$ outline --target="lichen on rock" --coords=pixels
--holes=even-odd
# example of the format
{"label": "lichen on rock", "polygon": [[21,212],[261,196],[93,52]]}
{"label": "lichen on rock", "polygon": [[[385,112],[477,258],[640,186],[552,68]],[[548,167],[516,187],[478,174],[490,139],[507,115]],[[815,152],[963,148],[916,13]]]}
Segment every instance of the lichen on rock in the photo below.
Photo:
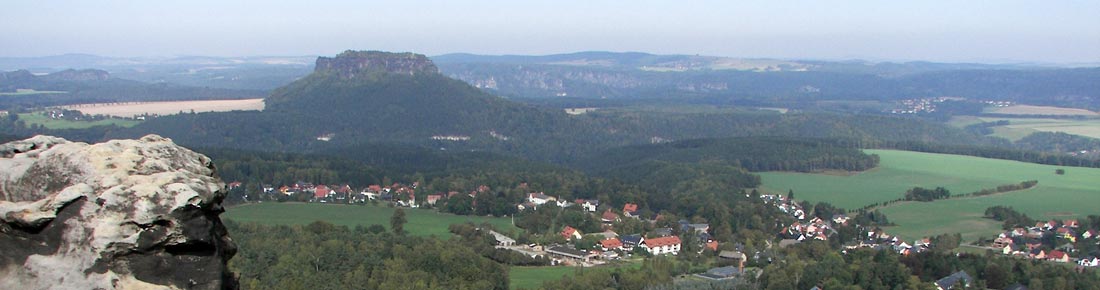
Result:
{"label": "lichen on rock", "polygon": [[138,140],[114,140],[96,144],[73,142],[51,136],[40,136],[0,145],[0,289],[236,289],[236,282],[225,264],[237,251],[218,216],[223,210],[220,204],[225,195],[224,183],[218,179],[211,158],[176,145],[169,139],[149,134]]}

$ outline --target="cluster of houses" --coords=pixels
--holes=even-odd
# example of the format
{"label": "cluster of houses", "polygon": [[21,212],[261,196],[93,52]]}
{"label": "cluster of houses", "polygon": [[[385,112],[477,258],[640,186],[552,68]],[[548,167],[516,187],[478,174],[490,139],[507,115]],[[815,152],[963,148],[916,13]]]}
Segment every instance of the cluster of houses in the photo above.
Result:
{"label": "cluster of houses", "polygon": [[[370,185],[357,191],[347,184],[327,185],[300,181],[293,184],[281,186],[277,188],[270,185],[263,185],[264,194],[275,194],[289,196],[301,194],[309,194],[311,202],[330,203],[363,203],[371,201],[376,201],[392,202],[395,206],[418,208],[423,204],[434,205],[439,201],[445,198],[450,198],[460,194],[466,194],[473,197],[480,193],[490,192],[490,187],[483,185],[468,193],[455,191],[445,193],[427,194],[421,193],[419,197],[416,191],[420,185],[417,181],[410,184],[394,183],[388,186],[378,185]],[[231,190],[235,183],[238,187],[240,182],[229,183]]]}
{"label": "cluster of houses", "polygon": [[[1077,220],[1073,219],[1068,219],[1060,222],[1055,220],[1037,222],[1033,227],[1017,227],[1000,234],[989,246],[1005,255],[1065,263],[1076,261],[1080,266],[1089,267],[1100,267],[1100,258],[1088,253],[1079,253],[1074,247],[1074,243],[1086,242],[1100,245],[1100,231],[1093,229],[1081,229]],[[1052,240],[1062,245],[1052,248],[1044,245],[1043,240]],[[1074,260],[1073,255],[1081,257]]]}
{"label": "cluster of houses", "polygon": [[[599,242],[591,249],[577,249],[571,245],[554,245],[546,247],[545,252],[559,259],[586,263],[596,258],[607,260],[619,259],[621,255],[633,252],[637,250],[643,250],[653,255],[678,255],[683,248],[684,241],[675,234],[674,228],[658,228],[647,235],[640,234],[620,235],[613,231],[612,224],[621,221],[624,217],[642,220],[639,211],[638,205],[633,203],[627,203],[623,206],[621,216],[610,209],[606,210],[599,215],[604,225],[604,232],[590,234],[599,236]],[[521,209],[530,209],[552,202],[561,207],[580,206],[583,211],[595,215],[600,202],[596,200],[578,199],[570,202],[540,193],[530,193],[523,204],[517,205]],[[718,244],[709,233],[710,227],[708,223],[694,223],[681,219],[678,223],[680,235],[689,235],[693,236],[702,249],[717,250]],[[565,226],[559,234],[565,241],[576,241],[581,239],[586,235],[579,230],[571,226]],[[661,216],[657,216],[650,220],[645,220],[654,224]]]}
{"label": "cluster of houses", "polygon": [[866,232],[865,236],[856,244],[846,246],[846,249],[869,248],[880,250],[892,251],[902,255],[908,255],[931,250],[933,245],[932,240],[928,237],[913,241],[912,243],[908,243],[899,237],[887,233],[881,229],[875,229]]}
{"label": "cluster of houses", "polygon": [[835,215],[829,220],[825,220],[818,217],[814,217],[807,221],[807,212],[795,201],[784,196],[764,194],[759,196],[767,204],[774,205],[781,211],[790,215],[797,220],[793,223],[787,226],[778,234],[782,239],[799,241],[810,240],[819,240],[826,241],[831,236],[836,234],[835,226],[847,224],[849,217],[839,214]]}

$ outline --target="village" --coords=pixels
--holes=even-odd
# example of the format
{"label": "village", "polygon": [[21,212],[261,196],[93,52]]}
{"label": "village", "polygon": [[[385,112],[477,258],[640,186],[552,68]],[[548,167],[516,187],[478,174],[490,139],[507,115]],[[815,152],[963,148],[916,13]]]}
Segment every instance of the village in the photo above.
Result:
{"label": "village", "polygon": [[[517,211],[534,210],[540,207],[551,206],[564,210],[579,211],[599,219],[602,231],[585,233],[571,225],[561,225],[559,242],[543,244],[535,243],[521,244],[515,238],[489,229],[497,248],[510,250],[530,257],[550,258],[552,265],[592,267],[634,258],[662,255],[677,255],[689,248],[699,253],[709,252],[719,266],[693,276],[703,279],[716,280],[738,279],[747,274],[759,275],[760,270],[745,266],[766,258],[767,254],[760,251],[746,252],[742,244],[734,244],[724,247],[719,246],[730,241],[719,241],[714,238],[708,223],[678,219],[673,227],[656,227],[647,232],[616,233],[616,224],[628,219],[655,225],[663,218],[660,214],[643,213],[637,204],[629,202],[620,207],[602,203],[597,199],[583,199],[565,200],[540,192],[529,192],[521,203],[514,205]],[[433,207],[461,195],[472,197],[490,192],[490,187],[482,185],[469,192],[450,191],[431,194],[420,193],[420,183],[381,185],[370,185],[357,190],[348,184],[326,185],[303,182],[276,187],[263,184],[262,191],[266,195],[308,197],[307,201],[317,203],[377,203],[409,208]],[[1072,243],[1087,240],[1098,245],[1098,231],[1093,229],[1079,230],[1076,220],[1051,221],[1039,223],[1030,228],[1016,228],[1001,234],[990,244],[981,248],[1017,257],[1063,263],[1075,262],[1081,267],[1100,267],[1100,257],[1088,257],[1072,258],[1070,254],[1077,252]],[[768,243],[768,247],[786,247],[806,241],[828,241],[837,235],[837,227],[849,225],[850,215],[836,214],[827,219],[811,216],[801,204],[786,196],[771,194],[762,194],[758,197],[765,203],[790,216],[794,222],[782,225],[782,231],[775,234],[779,243]],[[844,241],[844,251],[866,248],[906,255],[932,250],[934,246],[933,239],[927,237],[908,242],[877,227],[857,227],[862,231],[861,237],[853,241]],[[950,282],[961,279],[970,280],[968,274],[961,272],[943,279]],[[231,190],[243,187],[242,182],[231,182],[226,186]],[[1057,241],[1066,242],[1055,247]]]}

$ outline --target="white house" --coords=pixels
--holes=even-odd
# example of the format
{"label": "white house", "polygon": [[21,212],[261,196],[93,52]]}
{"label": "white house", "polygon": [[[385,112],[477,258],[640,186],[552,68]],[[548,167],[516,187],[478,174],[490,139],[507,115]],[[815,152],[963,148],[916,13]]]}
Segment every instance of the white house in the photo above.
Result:
{"label": "white house", "polygon": [[653,238],[644,240],[640,246],[644,248],[653,255],[668,254],[677,255],[681,248],[681,241],[679,237],[675,236],[666,236],[668,237]]}
{"label": "white house", "polygon": [[550,201],[554,201],[557,199],[556,198],[546,195],[540,192],[538,193],[529,193],[527,200],[532,203],[536,205],[541,205],[546,203]]}

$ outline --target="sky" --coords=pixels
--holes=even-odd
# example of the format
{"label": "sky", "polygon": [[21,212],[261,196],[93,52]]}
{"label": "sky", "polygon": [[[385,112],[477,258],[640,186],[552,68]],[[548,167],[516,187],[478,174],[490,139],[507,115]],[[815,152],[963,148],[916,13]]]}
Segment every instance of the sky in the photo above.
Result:
{"label": "sky", "polygon": [[605,1],[601,0],[515,1],[343,1],[323,0],[301,1],[223,1],[20,0],[6,2],[0,10],[0,56],[19,57],[81,53],[108,56],[261,56],[333,55],[347,49],[408,51],[432,55],[455,53],[536,55],[585,51],[633,51],[660,54],[694,54],[735,57],[788,59],[971,62],[1100,63],[1100,1],[953,1],[937,0],[915,1]]}

